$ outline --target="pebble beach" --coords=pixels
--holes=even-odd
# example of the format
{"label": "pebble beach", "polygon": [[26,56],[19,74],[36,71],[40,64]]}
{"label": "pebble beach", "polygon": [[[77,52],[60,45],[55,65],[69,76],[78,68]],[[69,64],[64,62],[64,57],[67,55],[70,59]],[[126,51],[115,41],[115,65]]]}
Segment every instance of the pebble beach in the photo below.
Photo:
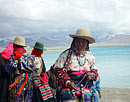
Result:
{"label": "pebble beach", "polygon": [[123,88],[125,89],[119,88],[101,88],[102,97],[101,98],[100,102],[130,102],[130,89],[126,88],[127,89]]}

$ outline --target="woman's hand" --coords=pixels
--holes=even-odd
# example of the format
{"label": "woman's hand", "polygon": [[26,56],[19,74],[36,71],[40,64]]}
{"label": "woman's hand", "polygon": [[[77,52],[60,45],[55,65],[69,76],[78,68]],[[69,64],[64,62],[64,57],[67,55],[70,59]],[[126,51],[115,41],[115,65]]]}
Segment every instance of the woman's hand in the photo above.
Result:
{"label": "woman's hand", "polygon": [[38,87],[38,82],[35,81],[34,83],[34,87]]}
{"label": "woman's hand", "polygon": [[101,97],[101,92],[98,92],[99,96],[100,99]]}
{"label": "woman's hand", "polygon": [[75,90],[80,90],[75,84],[70,81],[68,81],[67,80],[66,85],[70,90],[74,89]]}
{"label": "woman's hand", "polygon": [[96,75],[92,72],[88,72],[87,75],[87,80],[93,80],[95,76]]}

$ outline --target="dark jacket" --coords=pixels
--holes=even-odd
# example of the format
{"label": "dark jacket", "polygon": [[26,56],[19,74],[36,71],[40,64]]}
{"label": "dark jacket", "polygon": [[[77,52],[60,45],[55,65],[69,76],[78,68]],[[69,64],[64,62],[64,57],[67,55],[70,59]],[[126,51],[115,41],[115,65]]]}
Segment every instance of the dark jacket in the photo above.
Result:
{"label": "dark jacket", "polygon": [[5,67],[8,62],[8,61],[4,59],[1,55],[0,53],[0,102],[8,102],[8,92],[9,80],[9,76],[7,72],[5,71]]}

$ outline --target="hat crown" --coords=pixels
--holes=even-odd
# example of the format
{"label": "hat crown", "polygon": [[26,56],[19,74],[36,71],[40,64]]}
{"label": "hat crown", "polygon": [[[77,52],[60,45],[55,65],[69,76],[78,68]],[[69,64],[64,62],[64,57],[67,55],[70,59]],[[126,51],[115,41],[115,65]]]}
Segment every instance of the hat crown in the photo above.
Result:
{"label": "hat crown", "polygon": [[44,46],[43,43],[39,42],[36,42],[34,46],[34,48],[41,50],[43,50]]}
{"label": "hat crown", "polygon": [[14,41],[14,44],[21,46],[25,46],[25,39],[23,37],[19,36],[17,36]]}
{"label": "hat crown", "polygon": [[87,29],[81,28],[77,30],[76,35],[81,36],[90,36],[90,33]]}

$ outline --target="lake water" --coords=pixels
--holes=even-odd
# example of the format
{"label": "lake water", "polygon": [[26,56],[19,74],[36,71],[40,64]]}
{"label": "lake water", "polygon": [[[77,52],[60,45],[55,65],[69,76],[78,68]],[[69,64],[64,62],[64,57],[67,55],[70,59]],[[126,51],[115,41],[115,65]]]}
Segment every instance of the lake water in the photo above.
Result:
{"label": "lake water", "polygon": [[[130,46],[124,47],[110,47],[96,48],[92,48],[91,51],[95,57],[96,59],[96,64],[98,68],[99,73],[101,78],[101,87],[106,87],[123,88],[130,88]],[[57,59],[61,52],[59,51],[55,52],[52,52],[44,53],[43,56],[47,69],[47,71],[50,67],[55,61]]]}

